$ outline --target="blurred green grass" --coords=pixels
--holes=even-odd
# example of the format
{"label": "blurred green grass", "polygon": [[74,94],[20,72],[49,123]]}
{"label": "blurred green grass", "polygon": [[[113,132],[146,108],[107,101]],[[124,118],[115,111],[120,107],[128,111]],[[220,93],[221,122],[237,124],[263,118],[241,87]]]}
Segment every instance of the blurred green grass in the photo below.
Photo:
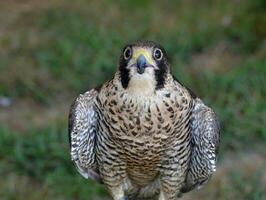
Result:
{"label": "blurred green grass", "polygon": [[[227,1],[223,0],[209,1],[184,0],[180,1],[115,1],[91,1],[79,0],[75,1],[57,0],[51,3],[27,1],[23,4],[16,1],[9,3],[1,2],[0,11],[2,20],[0,31],[0,94],[14,100],[13,110],[17,112],[10,112],[10,119],[21,121],[28,129],[22,131],[4,119],[0,126],[0,174],[8,179],[0,181],[0,199],[101,199],[108,198],[104,188],[79,176],[70,162],[67,133],[67,122],[62,120],[62,111],[56,108],[58,104],[69,105],[76,95],[109,79],[115,71],[120,52],[125,43],[139,39],[155,40],[165,47],[172,61],[173,72],[178,79],[195,92],[214,108],[220,118],[222,126],[221,158],[226,159],[226,154],[250,150],[250,146],[265,145],[266,133],[264,127],[266,123],[266,78],[266,22],[266,6],[264,0],[248,1]],[[231,168],[226,176],[231,178],[226,186],[220,181],[216,189],[208,188],[202,194],[204,199],[262,199],[265,195],[265,182],[259,185],[255,185],[263,176],[263,168],[246,179],[246,173]],[[29,99],[45,109],[53,109],[60,117],[52,121],[43,113],[44,126],[39,127],[28,118],[15,117],[22,109],[15,103]],[[10,109],[6,108],[0,111],[8,113]],[[212,191],[213,196],[207,196]]]}

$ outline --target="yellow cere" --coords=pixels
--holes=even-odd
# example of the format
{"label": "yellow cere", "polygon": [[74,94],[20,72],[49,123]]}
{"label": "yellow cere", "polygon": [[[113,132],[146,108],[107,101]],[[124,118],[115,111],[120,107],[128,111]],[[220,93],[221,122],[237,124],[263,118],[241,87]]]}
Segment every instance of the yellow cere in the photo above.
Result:
{"label": "yellow cere", "polygon": [[136,59],[141,55],[143,55],[146,59],[148,63],[148,64],[152,64],[153,63],[153,59],[150,51],[146,49],[142,48],[137,48],[139,49],[134,49],[133,54],[133,58]]}

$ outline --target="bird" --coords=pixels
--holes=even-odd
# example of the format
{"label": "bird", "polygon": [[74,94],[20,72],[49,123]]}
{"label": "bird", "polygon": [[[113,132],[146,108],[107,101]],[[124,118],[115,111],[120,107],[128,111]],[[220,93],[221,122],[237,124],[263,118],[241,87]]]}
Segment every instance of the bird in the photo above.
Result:
{"label": "bird", "polygon": [[85,178],[94,180],[99,183],[103,183],[114,200],[142,199],[175,200],[183,194],[206,184],[216,170],[217,159],[220,140],[220,124],[216,113],[209,107],[191,90],[174,77],[167,53],[161,45],[152,41],[138,41],[125,45],[119,59],[117,70],[111,79],[100,86],[89,90],[76,98],[70,109],[69,118],[69,129],[70,151],[71,158],[78,172]]}

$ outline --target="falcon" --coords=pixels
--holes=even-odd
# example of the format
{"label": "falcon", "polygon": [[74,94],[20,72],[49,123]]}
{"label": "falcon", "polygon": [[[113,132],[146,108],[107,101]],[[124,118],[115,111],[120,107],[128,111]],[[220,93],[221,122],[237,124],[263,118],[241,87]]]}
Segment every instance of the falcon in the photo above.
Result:
{"label": "falcon", "polygon": [[70,153],[77,170],[83,177],[92,179],[104,184],[114,200],[143,199],[174,200],[183,193],[188,192],[205,184],[216,170],[216,164],[219,142],[219,123],[216,115],[212,109],[204,104],[202,100],[186,87],[173,77],[166,52],[159,44],[149,41],[143,41],[126,45],[121,54],[117,70],[112,79],[97,88],[92,89],[77,97],[70,109],[69,121]]}

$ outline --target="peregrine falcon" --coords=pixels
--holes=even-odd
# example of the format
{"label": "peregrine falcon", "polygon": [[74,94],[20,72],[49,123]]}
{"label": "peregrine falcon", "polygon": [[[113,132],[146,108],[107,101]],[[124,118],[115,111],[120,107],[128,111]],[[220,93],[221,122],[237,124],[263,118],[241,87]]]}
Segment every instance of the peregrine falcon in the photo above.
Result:
{"label": "peregrine falcon", "polygon": [[80,174],[86,178],[92,179],[104,184],[114,200],[137,199],[145,199],[174,200],[181,194],[201,186],[208,181],[215,171],[219,142],[219,123],[216,115],[212,109],[204,104],[202,100],[186,87],[173,77],[166,52],[159,44],[149,41],[143,41],[126,45],[121,54],[117,70],[112,79],[97,88],[88,91],[78,96],[71,107],[69,118],[69,132],[71,152],[71,158]]}

